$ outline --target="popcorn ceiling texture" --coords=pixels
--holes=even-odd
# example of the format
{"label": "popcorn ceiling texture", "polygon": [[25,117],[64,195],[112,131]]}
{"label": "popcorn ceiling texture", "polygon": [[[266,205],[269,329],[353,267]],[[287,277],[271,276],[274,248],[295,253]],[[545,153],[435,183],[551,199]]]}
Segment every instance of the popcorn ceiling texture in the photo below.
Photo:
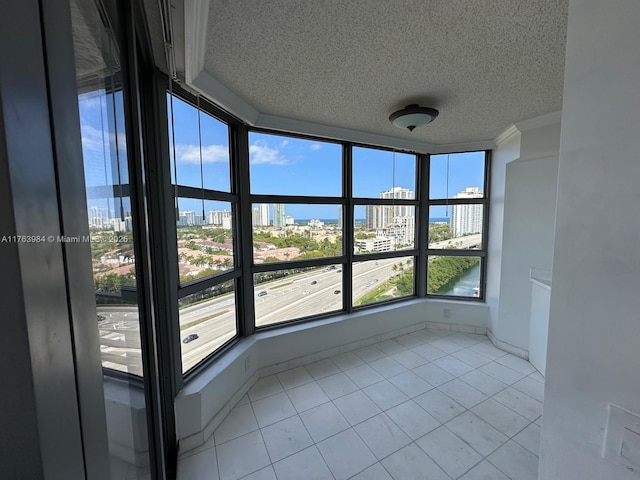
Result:
{"label": "popcorn ceiling texture", "polygon": [[[212,0],[209,13],[204,69],[262,113],[405,138],[433,144],[445,144],[493,139],[511,124],[561,109],[568,0],[316,0],[312,1],[276,0]],[[411,102],[438,108],[440,115],[434,123],[410,133],[395,128],[388,121],[389,114]]]}

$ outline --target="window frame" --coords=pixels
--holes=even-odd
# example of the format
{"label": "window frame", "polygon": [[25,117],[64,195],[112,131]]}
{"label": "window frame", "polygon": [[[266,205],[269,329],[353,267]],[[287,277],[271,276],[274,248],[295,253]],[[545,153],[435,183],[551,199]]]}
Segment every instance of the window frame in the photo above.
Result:
{"label": "window frame", "polygon": [[[454,198],[429,198],[429,174],[426,175],[426,188],[424,201],[427,212],[425,237],[427,236],[424,261],[425,273],[425,290],[427,298],[476,302],[485,302],[486,296],[487,244],[488,246],[489,220],[490,179],[491,150],[484,150],[483,191],[483,198],[460,199]],[[435,206],[476,205],[483,205],[482,233],[482,248],[473,250],[459,249],[432,249],[428,247],[428,213],[430,207]],[[467,296],[436,294],[428,293],[426,286],[428,279],[428,265],[430,257],[466,257],[480,257],[480,272],[478,296],[471,297]],[[447,152],[446,154],[452,155],[471,152]],[[430,170],[430,161],[427,165],[427,169]],[[431,157],[435,155],[429,155],[429,162]]]}
{"label": "window frame", "polygon": [[[244,336],[240,313],[243,309],[242,280],[240,201],[237,161],[237,146],[238,130],[241,124],[237,119],[205,99],[197,96],[169,80],[169,88],[162,93],[167,107],[168,136],[173,135],[172,126],[168,123],[174,121],[173,112],[169,110],[168,99],[173,96],[202,112],[225,124],[228,128],[230,192],[177,184],[176,165],[170,161],[176,162],[173,152],[169,152],[169,166],[174,170],[174,176],[169,176],[175,211],[174,226],[177,235],[177,224],[179,200],[184,199],[200,201],[214,201],[230,203],[232,213],[232,237],[234,265],[231,269],[180,284],[177,262],[172,269],[171,275],[176,278],[177,288],[177,301],[210,288],[230,281],[234,282],[235,326],[235,334],[216,348],[204,356],[185,372],[182,368],[182,336],[179,330],[180,306],[176,308],[177,316],[174,321],[178,324],[178,344],[180,363],[179,367],[185,382],[199,373],[208,365],[227,351]],[[168,138],[166,144],[169,149],[175,140],[172,136],[170,144]],[[174,246],[177,255],[177,241]]]}
{"label": "window frame", "polygon": [[[179,86],[174,85],[163,94],[172,94],[229,126],[231,192],[225,192],[171,184],[173,197],[230,202],[232,206],[233,216],[234,268],[226,271],[178,285],[177,299],[184,297],[230,280],[234,281],[236,308],[236,335],[202,358],[199,363],[182,374],[185,382],[196,375],[244,338],[258,332],[273,330],[292,324],[298,324],[393,304],[399,304],[415,298],[423,298],[477,302],[485,302],[490,186],[490,150],[484,150],[483,198],[475,199],[429,198],[430,155],[413,151],[327,138],[314,135],[249,126],[210,102],[195,95]],[[314,196],[252,193],[250,189],[249,141],[251,133],[261,133],[280,138],[291,138],[340,145],[341,152],[342,196]],[[281,204],[334,205],[342,208],[342,255],[299,260],[255,263],[253,255],[253,229],[251,211],[255,204]],[[324,266],[342,265],[342,309],[326,313],[318,313],[256,327],[254,275],[272,271]],[[353,197],[353,148],[361,148],[415,155],[415,182],[413,199],[387,199],[370,197]],[[413,248],[382,252],[354,253],[355,208],[367,205],[406,205],[415,207],[415,227]],[[354,306],[352,298],[353,290],[353,265],[358,262],[413,257],[414,294]],[[432,205],[483,204],[482,248],[477,250],[428,249],[428,231],[429,209]],[[480,257],[480,295],[476,297],[427,294],[428,258],[434,256],[469,256]]]}

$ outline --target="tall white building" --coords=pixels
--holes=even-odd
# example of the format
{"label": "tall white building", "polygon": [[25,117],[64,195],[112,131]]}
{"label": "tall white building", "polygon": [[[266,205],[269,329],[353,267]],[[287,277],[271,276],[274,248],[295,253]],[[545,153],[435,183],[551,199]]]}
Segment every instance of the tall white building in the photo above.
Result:
{"label": "tall white building", "polygon": [[[465,204],[461,205],[452,205],[451,226],[452,232],[454,237],[458,237],[482,232],[483,208],[482,204]],[[452,198],[461,199],[482,198],[483,194],[478,187],[468,187],[463,191],[458,193]]]}
{"label": "tall white building", "polygon": [[253,208],[252,213],[252,222],[253,226],[270,226],[269,215],[269,208],[268,204],[261,204]]}
{"label": "tall white building", "polygon": [[[414,191],[400,187],[394,187],[387,191],[381,192],[380,198],[389,199],[414,199]],[[393,222],[393,218],[414,216],[413,207],[404,205],[398,205],[394,206],[385,206],[389,211],[387,214],[388,218],[387,223]]]}
{"label": "tall white building", "polygon": [[197,217],[195,211],[181,211],[179,214],[178,226],[184,227],[185,226],[192,226],[197,225]]}
{"label": "tall white building", "polygon": [[231,211],[227,210],[211,210],[208,214],[207,219],[207,223],[211,225],[223,225],[225,218],[231,218]]}
{"label": "tall white building", "polygon": [[[366,208],[365,218],[366,228],[369,230],[385,228],[394,223],[394,218],[414,217],[414,207],[406,205],[368,205]],[[393,187],[391,190],[380,192],[380,198],[387,199],[414,199],[414,191],[400,187]]]}
{"label": "tall white building", "polygon": [[273,227],[284,227],[286,224],[286,212],[284,204],[273,204]]}

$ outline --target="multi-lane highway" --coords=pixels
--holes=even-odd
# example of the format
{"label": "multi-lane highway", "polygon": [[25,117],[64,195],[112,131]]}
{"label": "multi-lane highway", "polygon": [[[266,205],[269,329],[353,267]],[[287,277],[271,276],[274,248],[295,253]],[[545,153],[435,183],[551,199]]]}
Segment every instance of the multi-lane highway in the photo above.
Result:
{"label": "multi-lane highway", "polygon": [[[256,324],[260,326],[342,309],[343,301],[342,271],[340,264],[331,269],[322,268],[281,278],[255,286]],[[181,340],[192,334],[198,334],[198,339],[182,345],[183,370],[187,370],[236,334],[234,294],[228,293],[203,302],[180,309]],[[100,323],[102,357],[106,366],[136,374],[141,374],[140,343],[137,307],[98,306],[98,315],[104,318]],[[405,269],[410,268],[406,263],[411,257],[400,259],[390,259],[358,263],[354,264],[353,279],[353,296],[356,300],[374,289],[399,272],[398,266],[395,271],[392,266],[402,263]]]}
{"label": "multi-lane highway", "polygon": [[[254,286],[256,325],[261,326],[333,311],[340,311],[343,307],[344,295],[342,265],[336,265],[330,268],[325,267],[281,278]],[[181,340],[192,334],[197,334],[198,338],[187,343],[181,343],[183,367],[184,372],[190,368],[236,334],[235,302],[233,293],[228,293],[211,299],[180,309],[180,332]],[[104,318],[99,324],[102,356],[105,366],[141,375],[140,340],[137,307],[115,306],[98,306],[98,315]],[[347,300],[354,302],[375,289],[400,272],[400,264],[405,270],[412,267],[412,257],[353,263],[353,298]],[[469,248],[480,244],[481,234],[464,237],[430,244],[429,248]],[[387,294],[391,296],[397,295],[390,284]]]}

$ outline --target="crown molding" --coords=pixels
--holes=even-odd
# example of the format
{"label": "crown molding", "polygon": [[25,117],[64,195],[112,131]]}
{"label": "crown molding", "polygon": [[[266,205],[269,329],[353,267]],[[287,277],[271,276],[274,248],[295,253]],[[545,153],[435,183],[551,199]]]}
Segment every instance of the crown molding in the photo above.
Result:
{"label": "crown molding", "polygon": [[500,134],[494,140],[496,146],[500,146],[511,140],[517,135],[529,130],[530,130],[556,124],[561,122],[561,111],[557,111],[528,119],[511,125]]}
{"label": "crown molding", "polygon": [[496,142],[493,140],[485,140],[483,141],[478,141],[446,144],[432,145],[431,150],[429,153],[434,154],[459,153],[483,150],[493,150],[496,146]]}
{"label": "crown molding", "polygon": [[543,127],[556,124],[561,122],[561,111],[556,111],[547,114],[535,117],[519,122],[515,123],[515,127],[521,132],[529,130]]}
{"label": "crown molding", "polygon": [[258,119],[254,126],[302,134],[312,135],[339,140],[404,150],[414,151],[418,153],[429,153],[435,146],[422,142],[356,130],[304,121],[283,117],[265,114],[259,114]]}
{"label": "crown molding", "polygon": [[210,0],[184,0],[184,45],[185,49],[184,70],[184,76],[187,84],[191,84],[200,74],[203,71],[206,48],[208,15],[209,17]]}
{"label": "crown molding", "polygon": [[191,82],[187,82],[191,87],[202,94],[222,108],[246,123],[253,126],[257,126],[256,123],[260,114],[256,109],[233,91],[206,71],[202,70]]}
{"label": "crown molding", "polygon": [[494,140],[496,147],[498,147],[510,141],[514,138],[521,133],[515,125],[510,125],[507,129],[497,136]]}

